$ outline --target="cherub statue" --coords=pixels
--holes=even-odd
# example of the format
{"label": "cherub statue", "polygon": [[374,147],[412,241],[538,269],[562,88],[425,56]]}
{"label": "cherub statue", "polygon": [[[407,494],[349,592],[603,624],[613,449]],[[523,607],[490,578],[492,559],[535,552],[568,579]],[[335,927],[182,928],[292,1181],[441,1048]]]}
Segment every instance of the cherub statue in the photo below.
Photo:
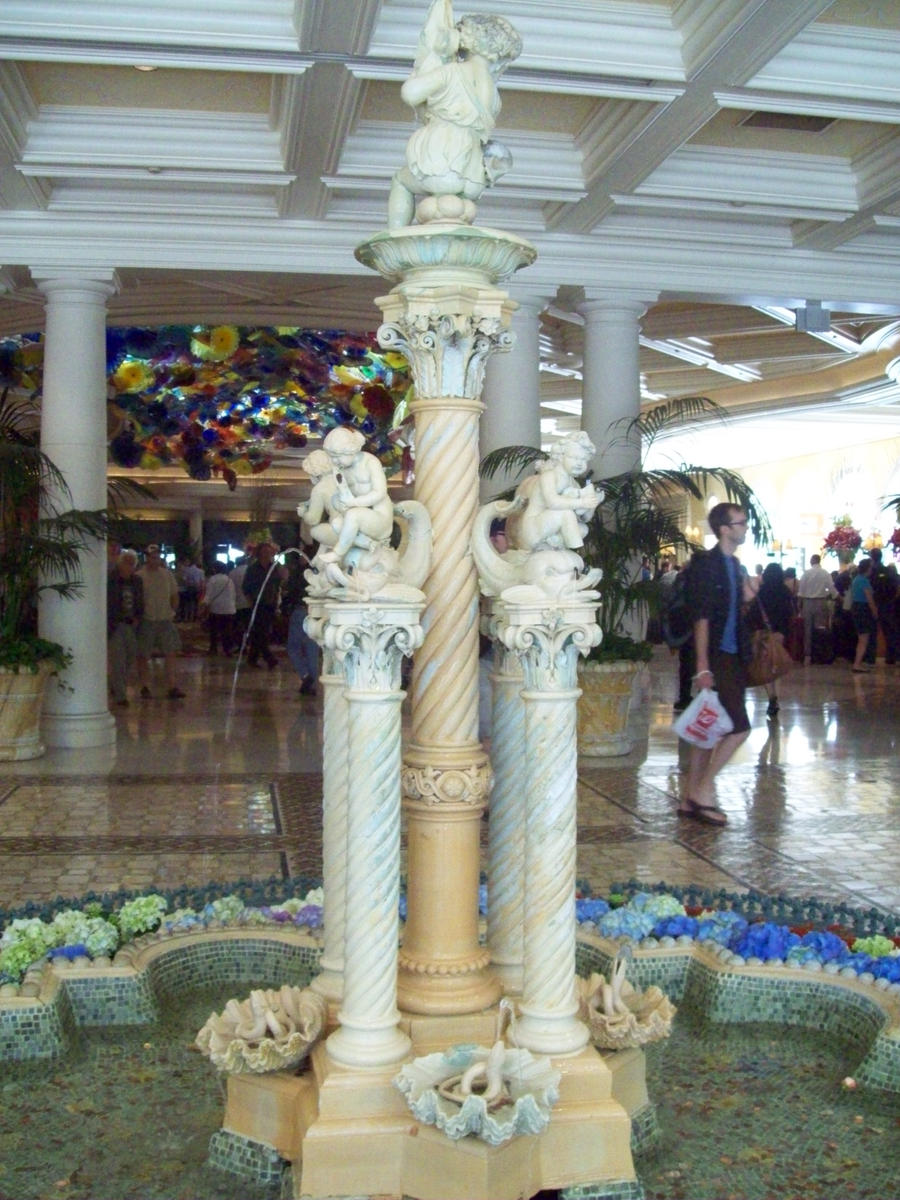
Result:
{"label": "cherub statue", "polygon": [[303,465],[312,485],[309,499],[297,505],[297,514],[308,527],[312,540],[327,547],[333,547],[337,541],[338,533],[331,507],[331,500],[338,483],[334,477],[331,457],[323,450],[314,450],[305,459]]}
{"label": "cherub statue", "polygon": [[353,547],[368,550],[389,541],[393,526],[393,506],[389,496],[385,472],[377,457],[363,450],[365,439],[360,431],[341,425],[329,433],[323,441],[324,450],[330,461],[332,474],[331,481],[321,479],[317,485],[323,484],[322,501],[330,514],[330,528],[337,534],[333,542],[326,536],[330,548],[316,556],[323,562],[342,562]]}
{"label": "cherub statue", "polygon": [[548,457],[538,461],[534,474],[519,485],[516,496],[525,505],[521,513],[511,516],[507,522],[507,534],[513,546],[528,551],[540,548],[576,550],[582,546],[587,528],[586,522],[602,499],[602,494],[590,483],[580,485],[576,478],[587,472],[596,449],[586,433],[580,431],[564,437],[552,447]]}
{"label": "cherub statue", "polygon": [[413,71],[400,90],[404,101],[415,109],[424,124],[410,138],[406,148],[406,164],[394,175],[389,202],[389,227],[396,228],[411,224],[417,195],[460,198],[455,209],[439,204],[426,216],[451,216],[469,221],[474,217],[474,202],[512,163],[506,148],[490,139],[501,105],[496,79],[522,51],[522,40],[510,23],[500,16],[468,15],[454,25],[451,0],[433,0],[422,32]]}

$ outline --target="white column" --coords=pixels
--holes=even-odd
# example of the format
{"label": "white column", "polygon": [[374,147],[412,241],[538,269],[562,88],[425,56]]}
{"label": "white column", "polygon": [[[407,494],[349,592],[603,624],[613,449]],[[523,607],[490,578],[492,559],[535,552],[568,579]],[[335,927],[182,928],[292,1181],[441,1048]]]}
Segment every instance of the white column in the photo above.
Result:
{"label": "white column", "polygon": [[541,1054],[572,1054],[589,1042],[589,1030],[578,1017],[579,1005],[575,972],[576,926],[575,910],[577,783],[576,704],[579,694],[576,677],[577,658],[599,640],[595,601],[576,598],[544,599],[512,603],[507,596],[496,629],[503,643],[518,654],[524,672],[526,815],[525,842],[524,963],[520,1017],[515,1031],[518,1045]]}
{"label": "white column", "polygon": [[401,715],[400,665],[403,654],[409,654],[422,643],[422,628],[418,623],[424,598],[420,602],[378,600],[364,606],[350,602],[326,602],[325,641],[343,666],[348,710],[347,749],[348,755],[347,870],[344,987],[338,1029],[327,1039],[326,1050],[334,1062],[353,1067],[379,1067],[402,1061],[410,1051],[410,1039],[400,1030],[397,992],[399,927]]}
{"label": "white column", "polygon": [[[106,302],[117,288],[113,270],[87,273],[62,269],[32,269],[32,278],[47,298],[46,311],[41,428],[41,446],[61,471],[70,489],[72,508],[97,509],[106,507]],[[75,659],[64,675],[65,689],[48,687],[44,704],[43,737],[48,746],[79,748],[115,744],[116,730],[107,702],[106,556],[104,543],[97,543],[81,555],[82,590],[76,599],[66,600],[45,592],[39,605],[40,634],[71,649]]]}
{"label": "white column", "polygon": [[191,543],[199,548],[200,562],[203,566],[202,558],[203,554],[203,517],[202,502],[198,500],[195,507],[188,513],[189,527],[189,538]]}
{"label": "white column", "polygon": [[[527,445],[539,448],[541,444],[540,411],[540,315],[547,303],[546,298],[524,297],[512,289],[511,296],[520,305],[513,315],[510,329],[515,339],[508,353],[492,356],[487,360],[482,398],[486,408],[480,420],[479,453],[481,458],[491,451],[508,445]],[[521,472],[496,474],[490,480],[482,479],[480,486],[482,501],[486,502],[518,481],[523,476]]]}
{"label": "white column", "polygon": [[322,792],[323,814],[323,910],[324,942],[319,974],[312,980],[311,987],[329,1000],[339,1001],[343,994],[344,953],[346,920],[348,770],[348,707],[343,673],[332,649],[324,643],[325,606],[323,601],[309,597],[306,630],[322,648],[322,669],[320,678],[323,694],[323,769]]}
{"label": "white column", "polygon": [[588,298],[577,306],[584,320],[582,427],[597,448],[595,463],[595,479],[608,478],[639,466],[641,456],[640,440],[636,435],[623,442],[627,422],[639,416],[641,403],[639,359],[640,320],[650,303],[648,299],[619,294],[608,298]]}
{"label": "white column", "polygon": [[[525,892],[526,749],[525,711],[522,698],[523,674],[516,653],[495,638],[493,647],[491,753],[494,782],[491,794],[489,826],[487,935],[493,970],[502,981],[506,993],[519,993],[522,987]],[[493,611],[496,617],[502,610],[501,601],[493,600]]]}

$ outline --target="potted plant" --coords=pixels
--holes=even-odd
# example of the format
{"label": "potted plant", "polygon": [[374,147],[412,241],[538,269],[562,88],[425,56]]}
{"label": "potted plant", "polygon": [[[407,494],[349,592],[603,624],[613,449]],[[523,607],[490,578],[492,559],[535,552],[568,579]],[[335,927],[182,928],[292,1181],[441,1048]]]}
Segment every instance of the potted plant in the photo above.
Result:
{"label": "potted plant", "polygon": [[105,511],[82,511],[69,507],[71,498],[63,476],[49,457],[41,451],[35,411],[30,401],[10,395],[8,387],[0,395],[0,761],[38,757],[43,751],[39,734],[40,711],[47,679],[65,669],[72,657],[65,647],[37,635],[37,603],[40,593],[51,590],[68,599],[80,590],[80,555],[94,538],[106,537],[107,523]]}
{"label": "potted plant", "polygon": [[[605,496],[590,520],[581,555],[586,566],[601,568],[599,621],[603,639],[580,664],[579,749],[584,755],[613,756],[628,753],[632,746],[627,727],[634,677],[654,651],[643,635],[647,618],[658,610],[661,583],[655,578],[643,578],[642,561],[646,557],[654,566],[664,551],[689,553],[699,548],[690,542],[666,502],[685,495],[701,501],[712,485],[724,491],[727,499],[747,510],[752,538],[762,544],[771,536],[768,520],[756,496],[739,474],[726,468],[681,464],[668,468],[646,470],[642,463],[632,471],[593,482]],[[705,397],[686,397],[658,404],[631,421],[610,426],[610,437],[640,438],[644,459],[655,440],[697,418],[724,418],[720,407]],[[481,472],[488,479],[499,471],[521,470],[543,456],[542,451],[528,446],[510,446],[493,451],[482,461]]]}

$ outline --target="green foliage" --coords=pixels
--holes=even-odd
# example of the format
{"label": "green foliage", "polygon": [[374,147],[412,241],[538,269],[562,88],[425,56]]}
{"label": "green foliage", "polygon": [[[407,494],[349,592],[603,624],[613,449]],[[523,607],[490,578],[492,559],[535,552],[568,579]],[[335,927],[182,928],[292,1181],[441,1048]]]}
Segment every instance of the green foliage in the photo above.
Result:
{"label": "green foliage", "polygon": [[[659,581],[641,579],[641,557],[646,556],[654,563],[668,549],[686,555],[701,547],[689,542],[674,516],[665,509],[666,502],[685,495],[701,501],[711,488],[724,492],[727,499],[747,511],[749,534],[757,544],[766,544],[772,535],[768,519],[755,493],[737,472],[724,468],[684,464],[653,470],[637,469],[593,483],[605,496],[589,523],[582,556],[587,566],[601,568],[603,576],[599,586],[602,601],[599,619],[604,641],[589,657],[597,661],[651,656],[625,649],[631,640],[625,630],[630,621],[655,614],[659,607]],[[725,420],[722,408],[704,397],[687,397],[658,404],[634,420],[615,423],[609,430],[611,444],[621,440],[632,442],[637,434],[645,455],[655,440],[678,429],[688,421],[703,419]],[[508,446],[492,452],[481,463],[481,472],[487,479],[500,472],[523,470],[544,456],[540,450],[529,446]]]}
{"label": "green foliage", "polygon": [[36,637],[37,600],[41,593],[51,591],[66,599],[76,596],[81,588],[80,557],[96,540],[106,537],[108,524],[105,512],[71,509],[71,497],[61,472],[39,446],[39,437],[31,404],[19,398],[11,398],[6,388],[0,396],[0,665],[12,670],[36,672],[40,663],[48,661],[56,672],[63,669],[72,658],[62,646]]}

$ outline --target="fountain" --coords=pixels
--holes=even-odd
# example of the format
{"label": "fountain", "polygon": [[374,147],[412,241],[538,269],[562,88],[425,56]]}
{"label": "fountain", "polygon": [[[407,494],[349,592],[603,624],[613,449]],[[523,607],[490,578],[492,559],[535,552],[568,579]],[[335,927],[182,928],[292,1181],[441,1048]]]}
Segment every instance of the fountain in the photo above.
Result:
{"label": "fountain", "polygon": [[[331,465],[318,463],[308,506],[321,545],[309,571],[309,631],[324,648],[324,846],[325,942],[321,977],[311,985],[329,1004],[328,1038],[314,1047],[304,1075],[231,1076],[225,1129],[236,1138],[266,1143],[292,1162],[295,1197],[399,1195],[429,1200],[510,1200],[555,1187],[565,1196],[640,1196],[630,1153],[630,1115],[618,1097],[623,1078],[590,1043],[575,976],[575,662],[598,638],[595,580],[569,545],[558,546],[534,504],[524,527],[536,530],[512,576],[478,538],[478,424],[486,359],[513,344],[509,326],[515,305],[500,285],[536,257],[532,245],[511,234],[474,225],[475,201],[511,161],[491,135],[500,104],[496,78],[521,51],[521,39],[503,17],[468,16],[455,23],[449,0],[432,0],[403,97],[423,117],[392,183],[388,228],[357,247],[357,258],[394,285],[377,303],[384,314],[378,341],[408,357],[415,382],[416,498],[391,514],[381,466],[347,430],[334,430],[324,443]],[[409,1067],[449,1055],[479,1072],[483,1061],[456,1051],[493,1042],[502,992],[514,993],[518,1012],[512,1049],[494,1041],[498,1061],[521,1063],[540,1056],[547,1121],[513,1123],[509,1141],[449,1136],[435,1125],[411,1120],[399,1082],[410,1092]],[[490,944],[480,944],[478,921],[479,833],[493,773],[478,738],[479,587],[494,597],[492,627],[506,681],[505,706],[525,752],[526,811],[515,807],[507,777],[496,815],[498,831],[525,816],[523,836],[492,836]],[[408,914],[401,948],[397,914],[401,796],[408,829]],[[400,762],[400,659],[413,651],[411,737]],[[408,549],[401,559],[386,541],[395,515],[409,521]],[[645,1105],[642,1062],[631,1059],[625,1091]],[[572,516],[553,525],[571,537]]]}

